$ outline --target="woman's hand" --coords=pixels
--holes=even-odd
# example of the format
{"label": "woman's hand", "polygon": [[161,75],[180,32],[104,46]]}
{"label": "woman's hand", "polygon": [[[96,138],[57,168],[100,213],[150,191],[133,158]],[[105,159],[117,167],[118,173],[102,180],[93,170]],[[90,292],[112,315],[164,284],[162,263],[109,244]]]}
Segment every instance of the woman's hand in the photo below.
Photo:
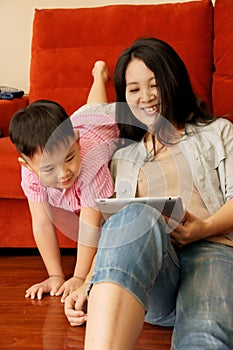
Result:
{"label": "woman's hand", "polygon": [[65,310],[65,314],[71,326],[79,326],[86,322],[87,320],[86,306],[87,298],[87,290],[88,284],[84,283],[80,288],[68,296],[65,301],[65,305],[64,310]]}
{"label": "woman's hand", "polygon": [[60,276],[52,276],[39,283],[32,286],[28,289],[26,291],[25,297],[28,298],[41,300],[44,293],[50,293],[51,296],[57,295],[56,294],[60,288],[64,283],[64,277]]}
{"label": "woman's hand", "polygon": [[182,223],[179,224],[170,218],[165,218],[166,221],[171,231],[170,234],[171,240],[176,246],[181,247],[189,243],[203,239],[207,238],[208,236],[207,231],[208,233],[208,225],[205,220],[201,220],[196,217],[189,212],[186,212],[186,213],[183,219]]}

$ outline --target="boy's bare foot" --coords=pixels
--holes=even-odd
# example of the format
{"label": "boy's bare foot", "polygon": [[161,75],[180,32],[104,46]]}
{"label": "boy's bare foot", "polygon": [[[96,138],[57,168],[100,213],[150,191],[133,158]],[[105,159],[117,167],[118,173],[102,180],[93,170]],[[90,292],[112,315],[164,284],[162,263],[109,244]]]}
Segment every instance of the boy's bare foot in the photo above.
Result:
{"label": "boy's bare foot", "polygon": [[109,72],[106,63],[104,61],[98,60],[100,61],[96,61],[92,70],[92,74],[94,78],[94,80],[101,78],[104,82],[105,83],[106,83],[109,77]]}

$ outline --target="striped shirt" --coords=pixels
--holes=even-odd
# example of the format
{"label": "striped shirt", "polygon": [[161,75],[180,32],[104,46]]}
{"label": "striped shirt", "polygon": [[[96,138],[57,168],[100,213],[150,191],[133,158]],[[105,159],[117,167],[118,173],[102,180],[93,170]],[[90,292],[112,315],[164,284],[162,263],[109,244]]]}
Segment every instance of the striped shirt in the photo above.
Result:
{"label": "striped shirt", "polygon": [[48,202],[52,205],[73,212],[78,213],[81,207],[96,207],[95,198],[108,197],[112,196],[114,189],[111,175],[108,166],[109,161],[115,148],[115,142],[118,135],[118,131],[115,123],[114,116],[97,113],[92,113],[89,109],[83,111],[83,113],[81,108],[70,117],[74,130],[78,130],[79,134],[79,149],[81,161],[81,168],[78,177],[71,188],[65,189],[60,189],[43,185],[36,174],[22,166],[22,180],[21,184],[24,192],[29,201],[40,202]]}

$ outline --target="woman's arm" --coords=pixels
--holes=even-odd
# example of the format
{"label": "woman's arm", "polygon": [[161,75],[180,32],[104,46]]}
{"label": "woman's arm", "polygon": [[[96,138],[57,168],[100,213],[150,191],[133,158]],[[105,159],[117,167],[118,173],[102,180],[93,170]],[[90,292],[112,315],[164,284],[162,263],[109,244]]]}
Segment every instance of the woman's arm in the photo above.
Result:
{"label": "woman's arm", "polygon": [[209,217],[205,220],[204,221],[206,225],[206,231],[207,237],[219,235],[223,234],[223,235],[228,233],[233,232],[233,199],[232,199],[227,202],[213,215]]}
{"label": "woman's arm", "polygon": [[[233,232],[233,199],[226,203],[214,214],[204,220],[199,219],[187,211],[182,224],[176,224],[176,226],[170,234],[172,241],[179,246],[182,246],[195,241],[201,240],[220,235],[224,235],[228,233]],[[170,227],[172,223],[169,218],[168,223]]]}

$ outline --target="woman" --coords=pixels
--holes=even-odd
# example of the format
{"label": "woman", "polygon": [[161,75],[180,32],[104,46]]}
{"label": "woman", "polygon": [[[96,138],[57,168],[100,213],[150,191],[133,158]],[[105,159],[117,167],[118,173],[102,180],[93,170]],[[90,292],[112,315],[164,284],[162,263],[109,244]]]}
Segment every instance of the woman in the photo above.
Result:
{"label": "woman", "polygon": [[[171,349],[233,349],[233,301],[231,295],[233,284],[233,244],[231,232],[233,232],[233,178],[232,174],[233,156],[233,127],[230,122],[221,118],[214,119],[194,94],[185,65],[171,46],[160,40],[152,38],[138,39],[132,46],[124,51],[117,62],[115,73],[115,85],[117,97],[116,117],[120,132],[121,148],[115,153],[111,166],[115,182],[116,196],[125,196],[180,195],[187,211],[181,223],[163,217],[152,207],[137,204],[129,205],[110,218],[104,225],[99,244],[94,273],[89,287],[88,316],[85,344],[85,349],[132,349],[145,320],[150,323],[174,327]],[[78,324],[87,317],[79,311],[83,300],[78,292],[66,301],[66,314],[71,324]],[[95,89],[101,80],[96,79],[91,96],[93,102]],[[107,69],[102,65],[102,72]]]}

